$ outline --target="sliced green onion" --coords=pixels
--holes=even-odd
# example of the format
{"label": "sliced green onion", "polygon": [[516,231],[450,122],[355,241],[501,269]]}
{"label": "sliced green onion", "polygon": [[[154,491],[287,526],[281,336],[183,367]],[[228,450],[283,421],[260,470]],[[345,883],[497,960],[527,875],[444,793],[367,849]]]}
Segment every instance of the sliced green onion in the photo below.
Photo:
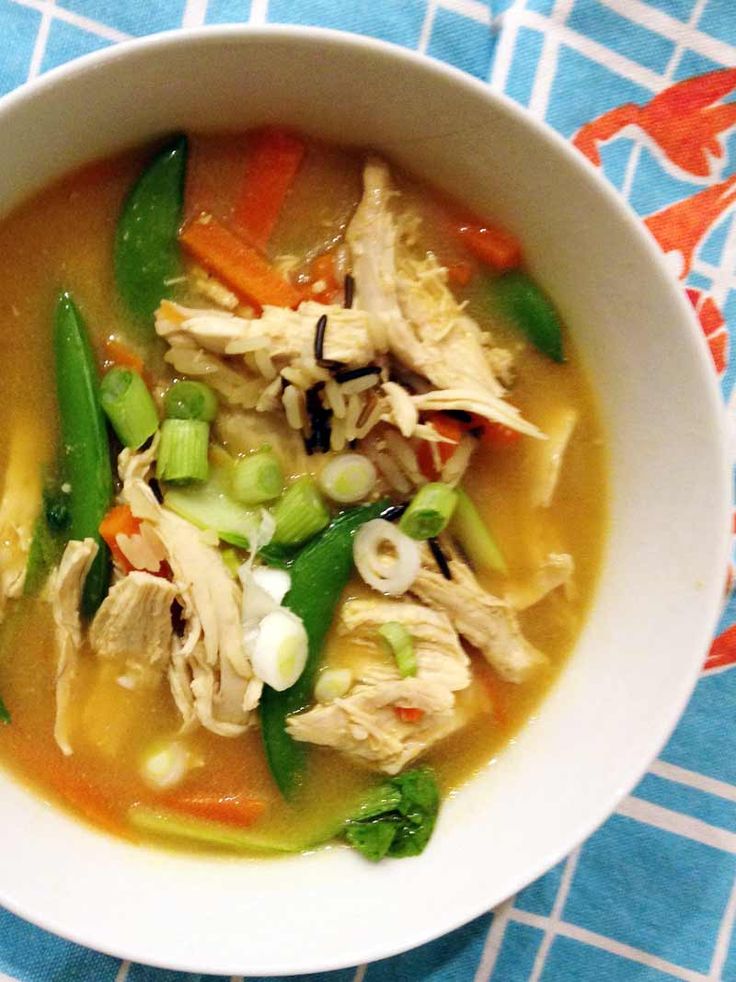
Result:
{"label": "sliced green onion", "polygon": [[100,382],[100,403],[121,443],[125,446],[137,450],[156,432],[159,422],[157,410],[148,388],[140,375],[131,369],[116,367],[109,370]]}
{"label": "sliced green onion", "polygon": [[345,453],[332,457],[325,466],[320,475],[319,480],[322,490],[333,500],[340,503],[355,503],[365,499],[374,488],[377,477],[376,470],[372,462],[362,454],[354,453]]}
{"label": "sliced green onion", "polygon": [[395,658],[401,677],[416,676],[418,668],[413,639],[406,627],[398,622],[390,621],[383,624],[377,631],[386,644]]}
{"label": "sliced green onion", "polygon": [[278,459],[271,451],[262,450],[237,461],[233,468],[231,490],[232,497],[243,504],[253,506],[274,500],[282,493],[284,486],[284,477],[282,468]]}
{"label": "sliced green onion", "polygon": [[346,695],[353,683],[353,672],[348,668],[324,669],[319,675],[314,690],[314,698],[321,703],[327,703]]}
{"label": "sliced green onion", "polygon": [[457,541],[472,566],[477,570],[495,571],[506,575],[508,571],[504,556],[473,501],[463,489],[456,489],[457,501],[450,528],[451,534]]}
{"label": "sliced green onion", "polygon": [[321,496],[315,480],[309,475],[304,475],[293,482],[273,508],[273,516],[276,522],[276,530],[272,542],[284,545],[295,545],[310,539],[329,524],[330,514]]}
{"label": "sliced green onion", "polygon": [[399,529],[413,539],[423,540],[435,537],[444,530],[453,514],[457,498],[455,490],[448,485],[440,482],[434,482],[422,486],[399,521]]}
{"label": "sliced green onion", "polygon": [[215,393],[209,385],[199,381],[186,380],[174,382],[164,395],[164,406],[166,417],[176,419],[192,419],[210,422],[214,420],[218,411],[218,401]]}
{"label": "sliced green onion", "polygon": [[167,419],[161,424],[161,437],[158,450],[157,477],[163,481],[179,484],[206,480],[209,472],[208,459],[209,424],[203,421],[193,420]]}

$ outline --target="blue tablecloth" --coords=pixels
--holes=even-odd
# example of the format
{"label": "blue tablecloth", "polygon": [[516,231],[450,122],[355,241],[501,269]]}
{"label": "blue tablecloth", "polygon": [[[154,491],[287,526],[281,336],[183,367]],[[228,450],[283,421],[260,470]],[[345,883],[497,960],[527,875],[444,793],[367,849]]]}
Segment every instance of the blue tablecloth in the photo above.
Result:
{"label": "blue tablecloth", "polygon": [[[665,250],[699,314],[727,400],[732,400],[736,361],[729,361],[729,333],[736,325],[736,0],[56,0],[0,0],[0,91],[5,92],[59,64],[109,44],[170,28],[229,22],[309,24],[341,28],[393,41],[451,63],[506,93],[576,143],[647,222]],[[736,980],[736,725],[736,602],[728,604],[695,693],[673,737],[641,783],[607,823],[565,861],[501,908],[418,950],[368,966],[310,977],[316,982],[458,982],[464,980],[503,982],[663,982],[667,979]],[[200,978],[121,962],[59,940],[0,910],[0,970],[23,982],[178,982]]]}

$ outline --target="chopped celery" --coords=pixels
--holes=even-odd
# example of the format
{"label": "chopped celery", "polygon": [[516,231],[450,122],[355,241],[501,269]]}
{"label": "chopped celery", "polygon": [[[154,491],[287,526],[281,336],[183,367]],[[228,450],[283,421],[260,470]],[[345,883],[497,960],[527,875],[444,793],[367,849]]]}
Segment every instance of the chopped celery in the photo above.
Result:
{"label": "chopped celery", "polygon": [[480,515],[473,501],[463,489],[456,489],[457,501],[450,527],[450,533],[457,541],[473,567],[479,570],[495,571],[504,574],[508,572],[504,557],[490,530]]}
{"label": "chopped celery", "polygon": [[209,479],[202,483],[185,487],[166,487],[164,494],[164,505],[200,528],[214,530],[222,540],[241,549],[249,549],[249,541],[259,520],[258,510],[248,508],[234,501],[228,494],[230,471],[232,464],[225,454],[213,455]]}
{"label": "chopped celery", "polygon": [[453,488],[441,482],[432,482],[420,488],[399,521],[399,529],[412,539],[423,540],[435,537],[443,531],[452,516],[456,501],[456,495]]}
{"label": "chopped celery", "polygon": [[100,401],[103,409],[119,440],[125,446],[137,450],[157,431],[159,422],[157,410],[147,386],[140,374],[128,368],[114,367],[105,374],[100,385]]}
{"label": "chopped celery", "polygon": [[272,501],[282,493],[284,486],[284,476],[280,462],[273,452],[264,449],[238,460],[234,465],[232,479],[232,494],[235,499],[243,504],[252,506]]}
{"label": "chopped celery", "polygon": [[203,421],[193,420],[167,419],[162,423],[157,465],[157,476],[159,480],[181,484],[206,480],[208,475],[208,458],[209,424]]}
{"label": "chopped celery", "polygon": [[416,676],[418,667],[412,636],[403,624],[396,621],[390,621],[384,623],[377,631],[395,658],[401,677]]}
{"label": "chopped celery", "polygon": [[307,541],[327,526],[330,520],[330,514],[322,498],[314,478],[309,475],[303,475],[291,484],[273,509],[273,515],[276,522],[276,530],[273,542],[282,545],[295,545]]}
{"label": "chopped celery", "polygon": [[218,407],[217,396],[210,386],[203,382],[194,380],[181,380],[173,383],[164,395],[164,410],[167,418],[192,419],[212,422],[217,415]]}
{"label": "chopped celery", "polygon": [[132,826],[140,831],[169,838],[182,839],[208,846],[240,850],[249,852],[254,851],[297,853],[319,844],[325,840],[311,841],[290,841],[262,831],[194,818],[158,806],[152,807],[137,802],[129,808],[128,817]]}

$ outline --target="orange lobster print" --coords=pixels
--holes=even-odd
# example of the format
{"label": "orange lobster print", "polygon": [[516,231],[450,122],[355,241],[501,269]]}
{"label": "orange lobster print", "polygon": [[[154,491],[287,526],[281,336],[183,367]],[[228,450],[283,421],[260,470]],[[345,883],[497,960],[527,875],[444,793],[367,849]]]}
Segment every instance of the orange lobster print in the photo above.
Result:
{"label": "orange lobster print", "polygon": [[[641,106],[631,103],[616,107],[582,126],[573,139],[573,143],[596,167],[601,165],[600,146],[621,137],[635,136],[647,146],[664,171],[678,180],[701,188],[644,217],[644,221],[682,281],[691,273],[698,251],[718,222],[736,204],[736,173],[723,177],[722,173],[726,160],[725,138],[736,128],[736,101],[724,102],[727,96],[736,91],[736,68],[729,68],[690,78],[672,85]],[[686,293],[696,312],[719,376],[724,376],[728,361],[729,337],[724,317],[713,296],[698,288],[687,286]],[[715,638],[703,667],[704,672],[722,671],[736,665],[736,624]],[[733,574],[729,579],[728,593],[733,585]]]}
{"label": "orange lobster print", "polygon": [[[725,137],[736,128],[736,102],[723,102],[724,98],[736,90],[736,68],[729,68],[690,78],[670,86],[643,106],[628,103],[613,109],[582,126],[573,139],[573,143],[595,166],[601,163],[599,147],[621,136],[637,135],[644,140],[664,169],[678,179],[708,186],[644,218],[645,223],[673,264],[680,278],[685,279],[690,272],[698,249],[719,220],[736,203],[736,174],[714,183],[725,162]],[[687,293],[696,311],[719,375],[724,374],[728,359],[728,335],[723,317],[713,297],[695,288],[688,288]]]}
{"label": "orange lobster print", "polygon": [[686,179],[693,178],[707,179],[713,176],[712,161],[723,160],[724,150],[721,138],[736,125],[736,103],[718,104],[736,88],[736,68],[716,71],[684,80],[664,90],[643,106],[630,103],[617,107],[583,126],[573,140],[574,145],[596,165],[600,165],[599,144],[607,142],[630,128],[637,129],[654,144]]}

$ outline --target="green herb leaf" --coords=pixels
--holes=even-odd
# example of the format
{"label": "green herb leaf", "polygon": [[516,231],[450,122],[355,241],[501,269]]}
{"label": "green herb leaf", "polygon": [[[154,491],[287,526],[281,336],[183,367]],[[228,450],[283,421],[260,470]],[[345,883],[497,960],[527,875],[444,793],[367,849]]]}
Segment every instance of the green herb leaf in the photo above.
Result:
{"label": "green herb leaf", "polygon": [[11,723],[11,716],[9,711],[3,701],[1,696],[0,698],[0,723],[7,725]]}
{"label": "green herb leaf", "polygon": [[404,773],[373,789],[364,800],[356,813],[345,826],[344,835],[347,842],[371,861],[377,861],[387,855],[397,858],[419,855],[427,845],[435,826],[440,804],[439,792],[433,771],[428,767],[421,767]]}
{"label": "green herb leaf", "polygon": [[381,861],[389,852],[399,827],[399,821],[388,818],[351,824],[346,828],[345,835],[348,844],[359,852],[367,859],[374,862]]}

